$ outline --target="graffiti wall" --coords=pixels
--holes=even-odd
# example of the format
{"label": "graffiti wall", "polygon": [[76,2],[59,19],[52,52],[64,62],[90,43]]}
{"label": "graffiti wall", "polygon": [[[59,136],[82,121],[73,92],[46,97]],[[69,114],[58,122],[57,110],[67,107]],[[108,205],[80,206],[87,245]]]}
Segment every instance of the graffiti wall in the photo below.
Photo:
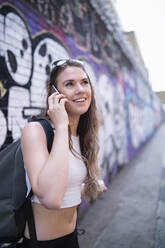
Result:
{"label": "graffiti wall", "polygon": [[120,44],[115,41],[113,34],[107,31],[106,27],[88,1],[83,0],[79,1],[64,0],[60,1],[15,0],[5,1],[0,0],[0,148],[15,140],[20,137],[21,131],[30,115],[40,114],[41,110],[46,106],[46,82],[54,60],[72,57],[82,59],[88,72],[94,86],[98,104],[102,115],[102,122],[99,133],[99,141],[100,145],[99,162],[102,172],[102,177],[107,180],[110,175],[115,175],[118,167],[124,165],[154,132],[161,122],[162,118],[162,109],[159,101],[152,91],[150,86],[139,72],[133,66],[124,55],[120,48]]}

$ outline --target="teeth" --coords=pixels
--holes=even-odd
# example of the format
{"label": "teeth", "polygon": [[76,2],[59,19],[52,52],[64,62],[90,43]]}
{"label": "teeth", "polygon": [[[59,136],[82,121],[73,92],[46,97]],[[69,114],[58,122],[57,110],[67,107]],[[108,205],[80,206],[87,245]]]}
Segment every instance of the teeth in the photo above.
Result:
{"label": "teeth", "polygon": [[85,98],[83,98],[75,100],[75,102],[81,102],[85,101]]}

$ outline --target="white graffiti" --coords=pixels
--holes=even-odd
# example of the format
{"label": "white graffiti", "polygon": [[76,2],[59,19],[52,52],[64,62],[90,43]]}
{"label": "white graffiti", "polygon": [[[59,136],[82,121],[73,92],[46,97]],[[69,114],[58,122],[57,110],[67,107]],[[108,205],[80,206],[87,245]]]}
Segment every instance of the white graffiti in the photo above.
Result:
{"label": "white graffiti", "polygon": [[69,58],[69,55],[67,51],[62,46],[52,39],[50,38],[43,38],[43,40],[38,43],[33,56],[34,60],[34,64],[33,75],[32,75],[30,92],[31,98],[31,107],[45,108],[46,106],[47,86],[46,82],[48,78],[48,76],[52,68],[52,62],[59,59],[64,59]]}
{"label": "white graffiti", "polygon": [[0,36],[1,34],[0,42],[0,56],[4,56],[4,52],[3,48],[4,44],[4,24],[3,26],[4,20],[4,16],[0,15]]}
{"label": "white graffiti", "polygon": [[113,118],[114,122],[114,137],[115,145],[117,149],[117,161],[119,165],[122,165],[127,163],[128,162],[127,143],[127,134],[126,123],[127,117],[125,107],[125,97],[124,92],[122,86],[118,83],[115,88],[115,93],[114,91],[115,96],[114,101],[114,114]]}
{"label": "white graffiti", "polygon": [[12,132],[12,136],[14,140],[20,138],[22,128],[23,128],[27,121],[23,116],[23,111],[24,107],[29,107],[30,103],[30,97],[29,92],[27,89],[20,87],[14,86],[12,87],[11,87],[9,91],[8,110],[8,129]]}
{"label": "white graffiti", "polygon": [[138,106],[133,104],[131,101],[129,104],[129,122],[131,134],[132,145],[136,148],[139,146],[142,141],[143,137],[142,134],[143,136],[142,118],[143,120],[142,112]]}
{"label": "white graffiti", "polygon": [[123,66],[121,69],[122,74],[124,82],[128,84],[130,87],[135,88],[135,81],[133,75],[131,75],[131,74],[128,70],[126,66]]}
{"label": "white graffiti", "polygon": [[25,24],[21,18],[17,15],[14,13],[8,13],[5,18],[4,21],[5,25],[4,26],[3,35],[4,33],[4,39],[2,43],[2,47],[8,71],[14,82],[15,82],[22,86],[27,84],[29,80],[32,70],[32,47],[28,30]]}
{"label": "white graffiti", "polygon": [[140,107],[134,104],[130,100],[129,107],[129,123],[131,132],[131,136],[132,144],[135,148],[137,148],[145,141],[147,136],[151,134],[154,128],[155,124],[155,118],[153,110],[150,107],[146,106]]}
{"label": "white graffiti", "polygon": [[143,109],[143,117],[142,122],[143,120],[142,124],[143,130],[143,140],[145,141],[147,136],[151,134],[154,130],[155,124],[155,120],[154,111],[151,109],[152,108],[146,105]]}
{"label": "white graffiti", "polygon": [[138,95],[142,100],[148,104],[151,104],[151,98],[149,90],[149,88],[143,80],[138,74],[135,74],[136,82],[136,86]]}
{"label": "white graffiti", "polygon": [[[116,151],[113,143],[114,129],[113,115],[114,107],[114,88],[109,78],[105,74],[101,74],[98,79],[98,86],[99,92],[98,105],[100,106],[102,117],[102,124],[100,128],[99,134],[100,150],[99,159],[100,163],[106,161],[104,160],[108,159],[107,168],[103,168],[105,170],[104,173],[107,173],[106,170],[111,171],[115,161],[116,161]],[[106,162],[104,165],[105,166]],[[103,163],[102,166],[103,167]]]}
{"label": "white graffiti", "polygon": [[[5,17],[0,14],[0,30],[2,38],[0,42],[0,55],[5,58],[6,65],[11,79],[7,82],[11,84],[16,83],[21,86],[25,86],[27,83],[32,82],[29,90],[25,88],[17,86],[10,87],[8,99],[8,129],[12,134],[14,140],[20,137],[22,128],[23,128],[27,121],[27,116],[40,113],[42,108],[46,107],[46,100],[47,92],[46,83],[49,73],[52,68],[52,64],[53,60],[68,58],[69,55],[65,48],[52,38],[48,38],[46,33],[41,42],[37,43],[32,57],[32,45],[30,36],[27,28],[21,17],[14,13],[10,12]],[[3,136],[1,133],[1,146],[5,140],[7,127],[5,121],[5,127],[3,124],[1,131],[3,131]],[[1,122],[4,124],[4,117]]]}
{"label": "white graffiti", "polygon": [[0,109],[0,148],[2,146],[6,138],[7,132],[7,123],[4,115],[2,111]]}

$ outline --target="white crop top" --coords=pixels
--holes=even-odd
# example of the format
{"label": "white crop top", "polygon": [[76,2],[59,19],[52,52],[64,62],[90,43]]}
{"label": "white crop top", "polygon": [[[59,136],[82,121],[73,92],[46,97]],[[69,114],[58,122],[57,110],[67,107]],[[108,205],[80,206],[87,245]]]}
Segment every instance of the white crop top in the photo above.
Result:
{"label": "white crop top", "polygon": [[[83,160],[80,159],[73,155],[71,151],[69,151],[69,170],[68,183],[66,191],[64,195],[64,197],[61,208],[66,208],[78,205],[81,203],[81,186],[84,181],[85,181],[87,174],[87,170]],[[79,137],[73,136],[71,136],[73,144],[73,148],[80,154],[82,154],[80,152]],[[28,195],[31,189],[31,187],[27,173],[26,174],[26,182],[28,190],[27,191],[27,195]],[[36,195],[33,195],[31,200],[34,202],[42,204],[40,202],[40,201]],[[25,172],[26,170],[26,165],[25,167]]]}

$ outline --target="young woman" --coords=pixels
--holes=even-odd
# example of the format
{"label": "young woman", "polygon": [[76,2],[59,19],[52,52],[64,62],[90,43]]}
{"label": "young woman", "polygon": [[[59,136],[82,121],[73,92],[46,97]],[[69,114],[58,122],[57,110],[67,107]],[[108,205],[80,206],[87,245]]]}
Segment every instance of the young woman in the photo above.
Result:
{"label": "young woman", "polygon": [[[96,197],[99,191],[106,191],[105,185],[99,186],[98,181],[97,152],[98,154],[97,133],[99,124],[97,114],[94,93],[90,80],[81,61],[73,59],[67,60],[59,60],[55,62],[50,77],[48,88],[48,105],[46,113],[54,128],[54,138],[52,148],[50,154],[48,154],[46,137],[42,127],[38,122],[33,122],[29,123],[24,127],[21,140],[23,155],[27,177],[27,182],[28,188],[32,187],[34,194],[32,201],[37,237],[38,247],[71,248],[79,248],[75,227],[76,229],[77,207],[81,201],[81,190],[87,199]],[[28,226],[26,224],[23,243],[23,247],[30,247]],[[53,93],[52,87],[53,85],[57,88],[58,92]],[[81,187],[84,182],[84,188]]]}

